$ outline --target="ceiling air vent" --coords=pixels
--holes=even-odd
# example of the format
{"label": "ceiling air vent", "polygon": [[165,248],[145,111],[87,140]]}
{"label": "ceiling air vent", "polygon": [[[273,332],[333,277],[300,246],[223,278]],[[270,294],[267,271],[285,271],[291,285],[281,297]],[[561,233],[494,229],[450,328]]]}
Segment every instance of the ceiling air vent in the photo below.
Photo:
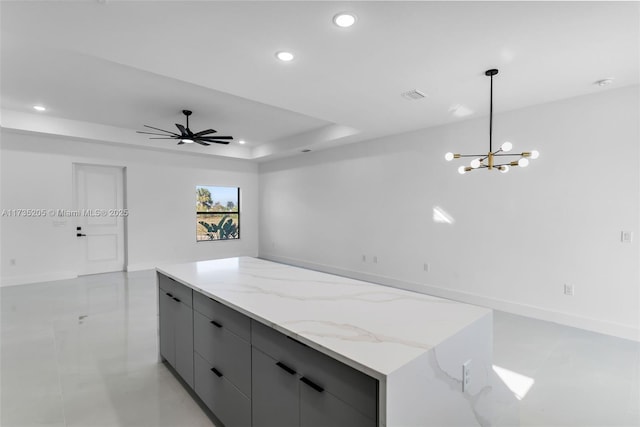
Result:
{"label": "ceiling air vent", "polygon": [[413,89],[413,90],[408,91],[401,94],[402,97],[408,100],[417,100],[422,99],[426,97],[426,94],[417,89]]}

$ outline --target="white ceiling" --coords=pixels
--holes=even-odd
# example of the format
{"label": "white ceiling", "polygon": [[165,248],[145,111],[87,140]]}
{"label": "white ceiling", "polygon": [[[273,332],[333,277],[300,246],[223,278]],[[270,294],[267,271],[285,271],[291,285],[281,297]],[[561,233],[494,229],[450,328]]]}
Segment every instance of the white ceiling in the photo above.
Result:
{"label": "white ceiling", "polygon": [[[640,43],[640,2],[285,2],[143,1],[5,1],[1,3],[1,88],[2,127],[50,133],[158,149],[179,150],[250,159],[266,159],[298,153],[305,148],[319,149],[482,116],[488,114],[488,67],[501,69],[495,81],[495,110],[499,112],[639,83]],[[170,130],[184,121],[181,109],[192,109],[191,128],[195,131],[210,127],[248,142],[245,146],[176,146],[172,141],[150,140],[134,132],[145,124]],[[344,30],[332,24],[332,16],[347,9],[359,18],[354,26]],[[424,100],[408,101],[399,94],[415,88],[429,95]],[[282,63],[273,56],[277,50],[289,50],[297,56],[291,63]],[[459,103],[475,112],[464,118],[453,116],[449,110]],[[613,77],[615,83],[604,88],[594,84],[595,80]],[[36,113],[31,107],[38,102],[48,106],[48,112]]]}

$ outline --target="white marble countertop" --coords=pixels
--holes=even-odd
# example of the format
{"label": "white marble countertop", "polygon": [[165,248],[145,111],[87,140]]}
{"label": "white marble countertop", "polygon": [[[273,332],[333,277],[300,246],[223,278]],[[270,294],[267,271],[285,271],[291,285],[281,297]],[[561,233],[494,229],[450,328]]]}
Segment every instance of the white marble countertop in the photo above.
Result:
{"label": "white marble countertop", "polygon": [[249,257],[241,257],[162,266],[158,267],[158,271],[254,319],[272,327],[326,354],[378,379],[382,379],[479,319],[490,314],[491,310],[422,294]]}

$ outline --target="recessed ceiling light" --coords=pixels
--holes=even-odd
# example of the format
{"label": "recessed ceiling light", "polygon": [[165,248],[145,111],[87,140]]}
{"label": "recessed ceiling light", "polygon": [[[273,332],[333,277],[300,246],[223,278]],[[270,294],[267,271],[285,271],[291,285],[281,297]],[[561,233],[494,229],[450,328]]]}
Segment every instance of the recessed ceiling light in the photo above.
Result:
{"label": "recessed ceiling light", "polygon": [[276,57],[280,60],[284,62],[288,62],[293,60],[294,59],[294,55],[292,53],[284,51],[280,51],[276,53]]}
{"label": "recessed ceiling light", "polygon": [[244,140],[239,140],[238,143],[240,144],[244,144],[247,142]]}
{"label": "recessed ceiling light", "polygon": [[356,16],[353,14],[345,12],[342,12],[337,14],[333,17],[333,21],[336,26],[343,28],[347,28],[353,25],[356,21]]}
{"label": "recessed ceiling light", "polygon": [[35,105],[32,107],[36,110],[41,112],[46,111],[46,107],[45,107],[41,105]]}
{"label": "recessed ceiling light", "polygon": [[611,84],[615,80],[612,78],[605,78],[607,79],[602,79],[595,82],[595,84],[599,85],[600,86],[606,86]]}

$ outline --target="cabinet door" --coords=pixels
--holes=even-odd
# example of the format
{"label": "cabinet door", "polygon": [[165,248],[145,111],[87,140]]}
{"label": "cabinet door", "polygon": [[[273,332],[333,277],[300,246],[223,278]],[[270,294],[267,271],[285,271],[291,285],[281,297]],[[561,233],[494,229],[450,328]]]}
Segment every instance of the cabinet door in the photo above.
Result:
{"label": "cabinet door", "polygon": [[367,417],[355,409],[334,396],[311,381],[303,377],[300,382],[300,427],[376,427],[376,421]]}
{"label": "cabinet door", "polygon": [[195,390],[198,395],[206,405],[226,427],[249,427],[252,425],[251,420],[251,402],[249,398],[243,394],[232,384],[225,378],[223,373],[212,366],[196,352],[195,357]]}
{"label": "cabinet door", "polygon": [[299,427],[299,381],[294,369],[273,359],[254,347],[252,353],[252,403],[253,427]]}
{"label": "cabinet door", "polygon": [[161,356],[171,365],[175,367],[175,350],[174,329],[175,329],[173,317],[174,317],[174,307],[175,301],[169,296],[167,291],[159,288],[158,292],[159,302],[159,346]]}
{"label": "cabinet door", "polygon": [[171,300],[174,304],[175,346],[175,369],[187,384],[192,388],[194,387],[193,378],[194,380],[193,351],[193,310],[188,306],[181,302]]}

